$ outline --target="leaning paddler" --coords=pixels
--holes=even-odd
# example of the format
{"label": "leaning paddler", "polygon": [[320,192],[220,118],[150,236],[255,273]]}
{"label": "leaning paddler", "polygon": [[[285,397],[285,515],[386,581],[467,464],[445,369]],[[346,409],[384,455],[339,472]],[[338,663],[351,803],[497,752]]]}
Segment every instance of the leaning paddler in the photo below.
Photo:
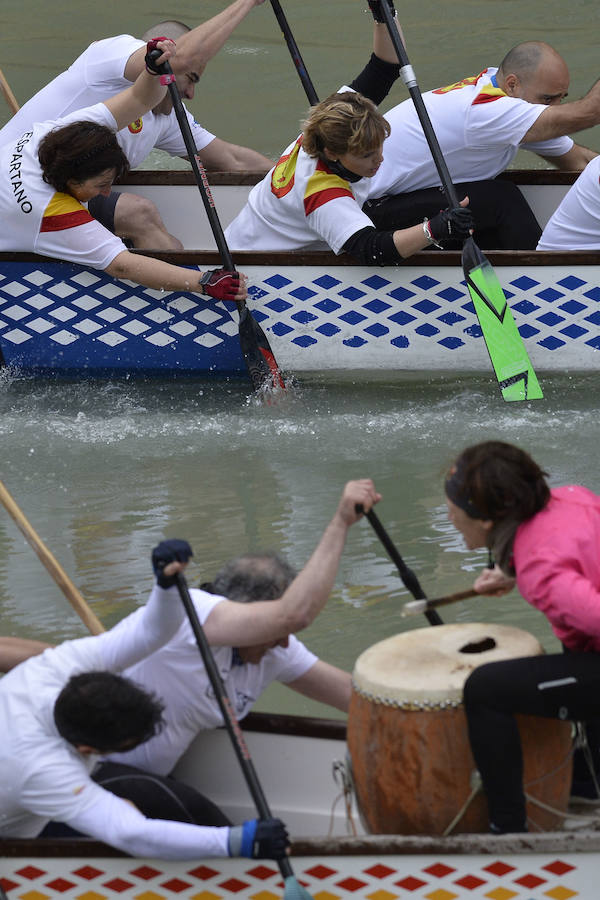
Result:
{"label": "leaning paddler", "polygon": [[[598,723],[600,713],[600,496],[578,485],[549,488],[544,471],[524,450],[501,441],[490,441],[466,448],[457,458],[445,482],[449,518],[462,535],[468,548],[488,547],[496,561],[495,569],[486,569],[475,582],[474,589],[483,594],[504,594],[516,585],[525,600],[546,616],[564,652],[484,664],[476,669],[465,682],[464,702],[472,751],[487,797],[491,830],[496,833],[527,831],[520,738],[514,714],[526,714],[588,723],[590,749],[599,773],[600,747]],[[598,794],[596,776],[576,758],[572,793]]]}
{"label": "leaning paddler", "polygon": [[[236,301],[246,299],[245,275],[219,270],[201,272],[130,252],[123,242],[90,214],[86,204],[99,194],[108,195],[116,178],[128,170],[129,163],[116,138],[116,132],[164,99],[166,88],[150,70],[141,73],[133,85],[105,101],[72,113],[59,120],[35,124],[18,138],[0,147],[0,215],[3,225],[0,235],[0,250],[32,252],[103,270],[115,278],[126,279],[157,290],[190,292],[208,295],[216,299]],[[159,63],[174,56],[174,41],[158,39],[148,43],[149,50],[162,50]]]}
{"label": "leaning paddler", "polygon": [[383,101],[401,71],[395,50],[381,14],[380,3],[387,2],[393,8],[392,0],[373,0],[369,4],[374,17],[372,54],[363,71],[349,84],[311,108],[304,124],[302,134],[289,145],[273,169],[251,190],[247,203],[224,232],[231,250],[276,250],[331,249],[337,254],[348,253],[364,265],[395,265],[418,251],[434,245],[441,246],[449,239],[465,240],[474,226],[466,197],[457,208],[439,210],[411,228],[377,229],[362,207],[369,194],[369,184],[382,162],[382,149],[391,129],[376,105]]}

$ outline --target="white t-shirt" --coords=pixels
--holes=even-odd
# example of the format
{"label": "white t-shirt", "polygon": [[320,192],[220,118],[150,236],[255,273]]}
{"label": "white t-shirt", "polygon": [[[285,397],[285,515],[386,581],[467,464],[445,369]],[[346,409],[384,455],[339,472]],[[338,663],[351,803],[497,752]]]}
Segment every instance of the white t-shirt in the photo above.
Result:
{"label": "white t-shirt", "polygon": [[[69,68],[54,79],[31,98],[0,131],[0,146],[18,138],[34,124],[60,118],[103,101],[131,86],[131,82],[124,77],[124,70],[130,56],[145,44],[130,35],[120,35],[92,43],[73,63]],[[174,156],[187,156],[187,151],[174,110],[167,116],[150,111],[116,135],[133,169],[140,164],[153,148],[161,149]],[[186,111],[198,151],[207,146],[216,137],[196,122],[191,114]]]}
{"label": "white t-shirt", "polygon": [[[572,139],[566,136],[542,142],[522,143],[523,137],[547,107],[508,96],[492,82],[498,69],[488,68],[478,75],[423,94],[423,99],[453,182],[477,181],[494,178],[512,162],[520,148],[530,150],[544,156],[559,156],[568,152],[573,145]],[[374,198],[413,191],[440,185],[440,180],[412,100],[408,98],[384,115],[391,125],[391,135],[384,141],[382,165],[370,181],[369,197]]]}
{"label": "white t-shirt", "polygon": [[101,103],[77,112],[56,121],[38,124],[7,144],[0,145],[0,221],[4,224],[0,231],[0,250],[33,252],[104,270],[118,254],[126,250],[124,243],[92,217],[86,207],[69,194],[58,192],[44,181],[37,155],[40,141],[51,130],[79,120],[93,121],[115,131],[116,121],[105,105]]}
{"label": "white t-shirt", "polygon": [[330,171],[324,163],[308,156],[302,148],[300,137],[288,147],[276,165],[251,191],[247,203],[224,232],[231,250],[270,250],[331,249],[338,255],[347,240],[358,231],[374,225],[361,208],[368,196],[369,179],[364,178],[352,183]]}
{"label": "white t-shirt", "polygon": [[537,247],[538,250],[587,250],[600,249],[600,156],[591,160],[561,202],[544,229]]}
{"label": "white t-shirt", "polygon": [[[171,640],[154,653],[127,670],[126,675],[161,697],[165,703],[165,726],[161,733],[127,753],[111,754],[110,759],[160,774],[169,774],[182,754],[201,730],[221,727],[224,723],[189,622],[185,620]],[[275,680],[287,683],[301,677],[314,665],[318,658],[291,634],[287,648],[277,647],[270,649],[257,664],[233,665],[231,647],[213,647],[212,652],[237,718],[243,718],[266,687]],[[205,622],[211,612],[225,598],[197,590],[190,590],[201,625]],[[131,616],[140,616],[141,609]]]}
{"label": "white t-shirt", "polygon": [[165,591],[155,586],[148,602],[138,616],[129,616],[111,630],[101,635],[66,642],[18,666],[0,680],[0,837],[32,838],[38,835],[48,821],[53,819],[65,822],[80,831],[134,855],[178,859],[196,859],[200,856],[226,856],[229,830],[146,818],[130,804],[94,783],[88,775],[98,757],[84,757],[61,737],[54,722],[53,712],[56,698],[72,675],[93,670],[120,672],[152,653],[171,638],[182,622],[183,610],[175,588]]}

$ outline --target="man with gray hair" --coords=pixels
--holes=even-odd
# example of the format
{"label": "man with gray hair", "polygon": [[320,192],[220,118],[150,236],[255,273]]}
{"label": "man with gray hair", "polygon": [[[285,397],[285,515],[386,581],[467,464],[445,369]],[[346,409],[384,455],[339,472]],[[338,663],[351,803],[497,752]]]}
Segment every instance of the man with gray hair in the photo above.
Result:
{"label": "man with gray hair", "polygon": [[[519,149],[532,151],[561,170],[582,170],[597,153],[574,142],[568,135],[600,123],[600,80],[579,100],[563,104],[569,88],[569,72],[565,62],[555,49],[543,42],[529,40],[514,47],[505,57],[499,67],[488,67],[478,74],[422,94],[423,98],[459,199],[468,196],[475,223],[475,240],[484,249],[534,249],[541,233],[538,222],[516,185],[496,178],[514,159]],[[384,115],[391,125],[391,134],[384,142],[382,164],[370,183],[369,199],[363,208],[378,228],[387,229],[409,227],[438,212],[445,202],[441,193],[440,180],[412,100],[408,98]]]}
{"label": "man with gray hair", "polygon": [[[293,633],[308,626],[322,610],[333,587],[348,528],[361,517],[356,506],[368,511],[380,498],[370,478],[347,483],[336,511],[310,559],[299,574],[278,554],[250,554],[231,560],[219,571],[212,582],[189,592],[237,718],[242,719],[270,683],[277,680],[307,697],[347,712],[351,693],[351,674],[317,658]],[[223,726],[223,719],[191,627],[186,618],[169,642],[139,662],[122,673],[164,701],[164,729],[145,743],[127,752],[110,754],[94,771],[93,779],[108,790],[132,801],[149,818],[181,819],[204,825],[227,825],[230,821],[210,800],[188,786],[169,776],[179,759],[200,731]],[[49,645],[19,639],[19,654],[10,654],[10,638],[0,639],[0,672],[32,655]],[[114,629],[135,627],[135,619],[143,614],[143,607],[122,620]]]}
{"label": "man with gray hair", "polygon": [[[163,21],[151,27],[141,39],[125,34],[94,41],[69,67],[33,96],[0,131],[0,146],[16,139],[34,123],[57,119],[105,100],[130,86],[144,69],[147,39],[166,37],[176,41],[178,56],[173,58],[173,70],[181,97],[190,100],[194,97],[195,88],[207,64],[220,49],[236,27],[254,7],[262,4],[265,0],[235,0],[225,10],[193,29],[178,21]],[[106,227],[138,249],[169,250],[183,249],[177,236],[169,234],[154,203],[141,195],[113,192],[107,197],[100,195],[89,201],[88,208],[91,214]],[[168,92],[161,103],[145,115],[117,133],[117,137],[132,169],[142,163],[153,148],[161,149],[173,156],[187,157],[187,151]],[[271,168],[272,161],[253,149],[223,141],[196,122],[192,114],[186,111],[200,160],[207,170],[247,170],[263,174]]]}

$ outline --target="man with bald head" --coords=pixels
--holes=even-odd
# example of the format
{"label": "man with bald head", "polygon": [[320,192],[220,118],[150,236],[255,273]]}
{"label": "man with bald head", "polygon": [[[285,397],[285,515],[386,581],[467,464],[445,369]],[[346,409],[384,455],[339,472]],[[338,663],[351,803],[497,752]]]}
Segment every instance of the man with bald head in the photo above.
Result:
{"label": "man with bald head", "polygon": [[[507,54],[498,68],[488,67],[479,74],[423,94],[423,98],[460,200],[466,195],[476,223],[475,237],[479,245],[487,249],[534,249],[542,232],[531,210],[517,187],[509,182],[494,180],[514,159],[519,149],[531,150],[559,169],[581,171],[597,153],[574,142],[568,135],[600,123],[600,81],[581,100],[563,104],[569,85],[569,70],[561,56],[547,43],[530,41],[517,45]],[[382,229],[408,227],[428,218],[446,204],[440,190],[440,180],[412,101],[408,98],[384,115],[391,125],[391,135],[384,141],[384,161],[371,181],[369,200],[364,208],[377,227]]]}
{"label": "man with bald head", "polygon": [[[196,84],[210,59],[219,51],[234,29],[254,7],[262,4],[265,0],[235,0],[215,16],[192,29],[178,21],[161,21],[139,38],[125,34],[94,41],[71,65],[31,98],[0,131],[0,145],[16,140],[36,122],[54,120],[107,99],[130,86],[145,68],[146,41],[159,36],[176,40],[178,57],[173,59],[173,69],[181,96],[189,100],[193,99]],[[175,250],[183,248],[177,237],[168,233],[157,208],[151,200],[132,194],[112,192],[108,198],[101,195],[89,201],[88,207],[91,214],[107,228],[138,249]],[[187,157],[187,151],[168,92],[159,105],[116,135],[132,169],[139,166],[154,147],[174,156]],[[186,110],[188,119],[201,162],[207,170],[250,171],[264,174],[272,167],[272,161],[253,149],[222,140],[207,130]]]}

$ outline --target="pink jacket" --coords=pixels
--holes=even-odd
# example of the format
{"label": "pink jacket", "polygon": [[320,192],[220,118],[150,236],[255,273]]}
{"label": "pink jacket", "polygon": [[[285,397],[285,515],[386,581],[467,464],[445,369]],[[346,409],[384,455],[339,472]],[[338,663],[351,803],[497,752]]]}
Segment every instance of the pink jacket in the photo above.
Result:
{"label": "pink jacket", "polygon": [[518,587],[523,597],[546,616],[559,640],[571,650],[600,652],[600,497],[583,487],[570,485],[551,490],[551,499],[545,508],[517,529],[514,544],[514,562]]}

